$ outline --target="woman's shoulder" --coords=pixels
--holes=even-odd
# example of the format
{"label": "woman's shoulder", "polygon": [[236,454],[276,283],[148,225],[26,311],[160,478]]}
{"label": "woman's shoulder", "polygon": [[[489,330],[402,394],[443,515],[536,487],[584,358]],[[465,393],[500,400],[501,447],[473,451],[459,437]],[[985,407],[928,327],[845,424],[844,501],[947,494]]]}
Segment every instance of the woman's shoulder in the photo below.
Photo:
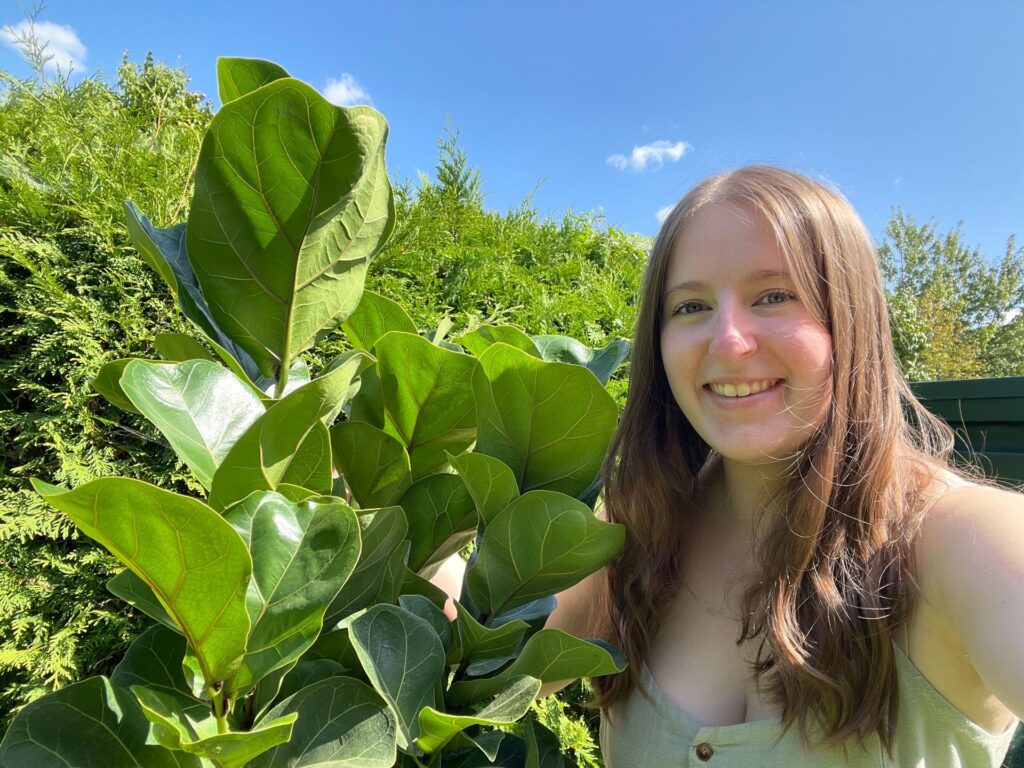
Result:
{"label": "woman's shoulder", "polygon": [[937,478],[933,487],[935,499],[922,518],[917,545],[917,568],[922,598],[965,656],[987,691],[1018,718],[1024,715],[1024,667],[1018,662],[1024,655],[1024,495],[1008,489],[974,483],[949,473]]}

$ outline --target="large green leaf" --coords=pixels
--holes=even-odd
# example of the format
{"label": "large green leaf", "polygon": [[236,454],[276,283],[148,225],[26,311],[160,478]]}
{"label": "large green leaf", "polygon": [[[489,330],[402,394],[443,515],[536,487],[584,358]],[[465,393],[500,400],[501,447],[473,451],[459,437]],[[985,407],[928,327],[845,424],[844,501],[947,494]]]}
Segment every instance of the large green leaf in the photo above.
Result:
{"label": "large green leaf", "polygon": [[348,670],[346,666],[331,658],[302,659],[289,669],[277,671],[263,678],[257,686],[253,699],[253,710],[258,720],[268,709],[308,686],[332,677],[344,676]]}
{"label": "large green leaf", "polygon": [[435,346],[420,336],[391,332],[376,342],[377,372],[381,383],[384,413],[384,431],[398,439],[409,452],[413,477],[417,479],[437,471],[447,464],[446,451],[456,455],[468,448],[475,438],[476,419],[471,378],[477,363],[472,357]]}
{"label": "large green leaf", "polygon": [[246,691],[268,673],[292,663],[314,643],[322,628],[325,611],[354,569],[360,553],[359,525],[355,513],[339,499],[324,499],[293,503],[276,492],[253,493],[226,513],[225,518],[238,532],[249,548],[254,565],[246,603],[252,626],[241,668],[231,682],[229,692]]}
{"label": "large green leaf", "polygon": [[388,332],[395,331],[416,335],[418,331],[415,324],[401,305],[379,294],[369,291],[364,291],[362,299],[356,309],[341,326],[351,347],[371,352],[377,341]]}
{"label": "large green leaf", "polygon": [[558,737],[544,726],[534,720],[533,716],[525,719],[524,727],[527,747],[527,754],[524,768],[564,768],[565,764]]}
{"label": "large green leaf", "polygon": [[607,384],[612,375],[629,355],[630,347],[629,343],[621,339],[615,340],[602,349],[591,348],[570,337],[554,335],[540,335],[531,337],[544,360],[561,362],[580,365],[591,371],[603,385]]}
{"label": "large green leaf", "polygon": [[288,72],[275,63],[260,59],[233,57],[219,57],[217,61],[217,73],[218,87],[221,103],[225,104],[249,93],[275,80],[289,77]]}
{"label": "large green leaf", "polygon": [[500,460],[488,455],[473,452],[450,458],[452,466],[465,484],[474,501],[481,520],[485,526],[520,495],[516,479],[510,468]]}
{"label": "large green leaf", "polygon": [[478,436],[475,451],[498,458],[511,468],[522,491],[545,489],[577,496],[589,487],[600,469],[617,419],[617,409],[613,400],[591,373],[578,366],[539,360],[520,350],[499,343],[491,346],[481,355],[473,380],[478,416]]}
{"label": "large green leaf", "polygon": [[127,602],[140,611],[175,631],[180,631],[176,623],[170,616],[148,586],[142,579],[129,569],[125,569],[109,580],[106,586],[111,593]]}
{"label": "large green leaf", "polygon": [[353,390],[352,381],[366,362],[366,356],[358,352],[342,365],[298,389],[276,403],[247,430],[223,460],[213,478],[209,502],[214,508],[224,509],[258,490],[274,490],[282,483],[306,487],[326,495],[331,489],[330,436],[321,419],[336,411]]}
{"label": "large green leaf", "polygon": [[[325,618],[325,624],[332,625],[342,618],[371,605],[375,602],[393,602],[380,594],[387,591],[389,597],[394,586],[388,583],[389,575],[394,575],[389,564],[405,540],[408,526],[403,510],[399,507],[390,507],[362,512],[359,516],[362,546],[360,557],[353,573],[330,605]],[[406,541],[400,565],[404,567],[406,560],[404,555],[408,545]]]}
{"label": "large green leaf", "polygon": [[510,621],[497,628],[484,627],[460,603],[456,601],[457,619],[457,626],[460,638],[461,658],[461,665],[467,668],[468,674],[479,674],[473,671],[474,665],[492,661],[505,663],[515,655],[529,626],[525,621],[517,620]]}
{"label": "large green leaf", "polygon": [[300,716],[289,741],[262,755],[249,764],[250,768],[390,768],[396,760],[396,721],[388,705],[373,689],[354,679],[345,677],[331,677],[304,688],[269,711],[264,719],[275,719],[294,712]]}
{"label": "large green leaf", "polygon": [[448,474],[439,474],[426,477],[416,482],[403,494],[399,502],[407,517],[412,546],[408,566],[414,571],[418,571],[426,566],[440,562],[461,549],[474,535],[477,524],[477,514],[475,505],[465,485],[458,477]]}
{"label": "large green leaf", "polygon": [[126,478],[100,478],[70,491],[35,480],[32,485],[53,506],[68,515],[82,531],[109,550],[145,582],[186,637],[199,662],[205,680],[209,686],[227,679],[234,673],[244,653],[250,623],[245,606],[245,596],[253,564],[242,539],[221,516],[200,501],[163,490],[143,482]]}
{"label": "large green leaf", "polygon": [[559,630],[544,629],[530,637],[517,658],[509,666],[493,677],[480,679],[459,681],[452,684],[447,697],[452,704],[463,705],[479,701],[493,696],[517,676],[526,675],[538,678],[545,683],[619,673],[625,668],[625,663],[620,654],[606,644],[580,639]]}
{"label": "large green leaf", "polygon": [[368,107],[336,108],[310,86],[290,78],[280,78],[225,104],[212,119],[200,152],[195,175],[195,191],[188,219],[186,242],[202,292],[217,323],[248,352],[264,375],[273,376],[313,342],[317,334],[352,313],[359,301],[369,260],[388,237],[395,222],[393,197],[383,158],[388,126],[379,113]]}
{"label": "large green leaf", "polygon": [[399,607],[427,621],[438,635],[442,642],[442,646],[447,654],[450,650],[454,641],[454,634],[450,620],[444,613],[442,608],[437,605],[427,597],[419,594],[402,594],[399,598]]}
{"label": "large green leaf", "polygon": [[475,357],[480,357],[487,348],[496,343],[503,343],[521,350],[535,357],[540,358],[541,354],[537,347],[528,335],[519,329],[512,326],[494,326],[485,324],[458,338],[459,342]]}
{"label": "large green leaf", "polygon": [[445,655],[441,640],[427,621],[399,607],[388,605],[376,605],[348,622],[349,636],[366,674],[376,691],[385,699],[396,715],[398,729],[397,742],[399,747],[406,750],[411,747],[419,733],[418,714],[424,707],[434,705],[434,692],[445,666]]}
{"label": "large green leaf", "polygon": [[53,768],[56,764],[78,768],[130,767],[145,768],[198,768],[200,763],[197,757],[171,751],[148,742],[150,726],[132,694],[113,685],[104,677],[93,677],[79,683],[72,684],[28,704],[17,714],[0,745],[0,765],[16,768]]}
{"label": "large green leaf", "polygon": [[214,760],[219,768],[239,768],[266,751],[290,739],[297,714],[291,713],[272,720],[266,719],[249,731],[218,732],[216,721],[207,707],[193,707],[183,710],[176,699],[141,685],[131,687],[147,719],[152,723],[151,736],[167,748],[186,752],[208,760]]}
{"label": "large green leaf", "polygon": [[531,491],[515,500],[485,528],[475,562],[467,571],[467,585],[474,602],[485,615],[492,616],[541,597],[552,595],[574,584],[611,561],[620,551],[624,541],[624,526],[599,521],[585,504],[562,494],[546,491]]}
{"label": "large green leaf", "polygon": [[163,278],[178,301],[182,313],[192,322],[213,342],[228,352],[238,363],[248,377],[262,387],[259,370],[254,360],[224,332],[211,315],[185,248],[185,224],[179,224],[163,229],[154,227],[144,215],[130,202],[125,202],[127,228],[141,256]]}
{"label": "large green leaf", "polygon": [[126,366],[120,382],[121,388],[140,412],[162,432],[181,459],[190,467],[204,487],[210,489],[213,476],[220,463],[241,436],[265,411],[263,404],[251,389],[225,368],[207,360],[193,360],[172,364],[135,360]]}
{"label": "large green leaf", "polygon": [[417,739],[417,746],[429,753],[438,751],[459,733],[474,725],[494,726],[511,724],[523,717],[529,709],[541,686],[541,681],[535,677],[523,676],[510,681],[488,705],[472,715],[452,715],[427,706],[419,715],[420,735]]}
{"label": "large green leaf", "polygon": [[362,421],[348,421],[338,423],[331,428],[332,457],[335,466],[344,478],[355,499],[362,508],[381,507],[396,503],[412,482],[410,459],[405,447],[393,436]]}

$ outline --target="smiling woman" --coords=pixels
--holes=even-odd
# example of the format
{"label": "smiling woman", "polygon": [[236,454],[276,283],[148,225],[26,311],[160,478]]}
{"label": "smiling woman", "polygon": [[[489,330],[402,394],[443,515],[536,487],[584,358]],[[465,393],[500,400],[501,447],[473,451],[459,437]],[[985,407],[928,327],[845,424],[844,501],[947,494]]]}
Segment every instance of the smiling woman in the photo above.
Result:
{"label": "smiling woman", "polygon": [[869,237],[852,207],[835,191],[796,173],[765,167],[750,167],[706,180],[689,193],[667,217],[650,256],[637,323],[628,400],[605,470],[605,515],[628,530],[623,555],[602,571],[563,595],[548,625],[593,632],[624,649],[631,664],[626,672],[594,680],[602,717],[602,743],[609,768],[710,763],[725,766],[998,766],[1024,708],[1024,599],[1024,497],[978,484],[951,466],[952,433],[916,402],[895,363],[878,266]]}

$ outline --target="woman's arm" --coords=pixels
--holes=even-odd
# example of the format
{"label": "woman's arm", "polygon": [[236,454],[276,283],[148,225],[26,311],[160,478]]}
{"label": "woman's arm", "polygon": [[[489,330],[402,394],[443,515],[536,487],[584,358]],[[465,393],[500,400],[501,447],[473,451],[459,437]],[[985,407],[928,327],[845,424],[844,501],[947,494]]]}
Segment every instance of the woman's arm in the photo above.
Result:
{"label": "woman's arm", "polygon": [[927,515],[921,539],[921,563],[934,575],[932,597],[959,639],[979,677],[995,698],[1018,718],[1024,718],[1024,495],[995,488],[972,486],[948,492]]}

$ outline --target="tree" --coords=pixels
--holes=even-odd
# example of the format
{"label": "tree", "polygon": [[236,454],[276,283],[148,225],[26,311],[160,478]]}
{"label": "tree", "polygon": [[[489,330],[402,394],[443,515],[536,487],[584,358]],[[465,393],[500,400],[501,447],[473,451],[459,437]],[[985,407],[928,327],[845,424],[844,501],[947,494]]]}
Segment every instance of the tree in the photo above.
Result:
{"label": "tree", "polygon": [[912,217],[897,208],[886,229],[886,238],[878,252],[885,283],[894,343],[907,378],[913,381],[976,378],[1024,375],[1024,248],[1017,248],[1011,236],[1002,260],[995,264],[989,263],[978,249],[970,249],[963,242],[959,226],[940,236],[933,221],[919,226]]}

